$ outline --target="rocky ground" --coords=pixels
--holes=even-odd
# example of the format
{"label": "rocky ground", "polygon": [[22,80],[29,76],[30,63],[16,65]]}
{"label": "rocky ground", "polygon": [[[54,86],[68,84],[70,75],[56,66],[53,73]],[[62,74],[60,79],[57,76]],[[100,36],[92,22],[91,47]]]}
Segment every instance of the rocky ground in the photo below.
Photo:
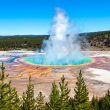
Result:
{"label": "rocky ground", "polygon": [[31,75],[32,75],[32,80],[35,86],[35,94],[37,95],[39,91],[42,91],[45,95],[47,98],[51,90],[51,85],[54,80],[58,83],[59,82],[62,75],[63,75],[66,77],[66,81],[70,82],[69,83],[69,87],[71,90],[71,91],[70,95],[73,96],[74,94],[74,89],[76,81],[76,77],[77,77],[80,70],[81,68],[82,70],[83,76],[85,80],[89,93],[90,99],[93,95],[102,96],[103,96],[108,89],[110,89],[110,51],[89,51],[87,52],[89,56],[94,58],[95,60],[95,62],[89,65],[80,66],[76,68],[72,67],[68,68],[49,68],[51,67],[46,68],[42,67],[29,65],[22,62],[18,59],[13,63],[11,64],[6,64],[6,72],[9,73],[9,78],[12,82],[12,85],[17,88],[18,93],[21,95],[23,91],[25,91],[27,83],[28,83],[28,76]]}

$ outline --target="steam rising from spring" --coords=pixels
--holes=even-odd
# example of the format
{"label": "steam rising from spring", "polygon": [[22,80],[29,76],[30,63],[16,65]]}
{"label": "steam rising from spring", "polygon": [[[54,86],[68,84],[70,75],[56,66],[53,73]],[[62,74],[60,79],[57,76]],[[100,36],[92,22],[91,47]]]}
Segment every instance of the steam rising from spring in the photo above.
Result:
{"label": "steam rising from spring", "polygon": [[52,28],[50,36],[48,40],[44,41],[42,50],[45,52],[45,55],[38,54],[34,56],[28,57],[24,59],[25,61],[33,64],[42,65],[59,66],[78,65],[88,63],[92,62],[91,61],[91,59],[85,58],[85,57],[80,50],[80,43],[78,41],[78,36],[74,33],[71,34],[70,32],[71,28],[71,22],[70,24],[68,18],[62,11],[58,11],[54,19]]}
{"label": "steam rising from spring", "polygon": [[50,64],[56,64],[54,65],[61,64],[70,64],[81,61],[84,57],[80,51],[80,45],[78,41],[77,40],[77,35],[72,33],[71,35],[70,32],[68,36],[68,33],[70,29],[71,31],[70,26],[69,20],[68,18],[65,14],[65,13],[60,10],[58,10],[56,16],[54,18],[53,24],[49,40],[45,42],[44,43],[45,47],[44,48],[45,54],[46,52],[45,59],[45,63]]}

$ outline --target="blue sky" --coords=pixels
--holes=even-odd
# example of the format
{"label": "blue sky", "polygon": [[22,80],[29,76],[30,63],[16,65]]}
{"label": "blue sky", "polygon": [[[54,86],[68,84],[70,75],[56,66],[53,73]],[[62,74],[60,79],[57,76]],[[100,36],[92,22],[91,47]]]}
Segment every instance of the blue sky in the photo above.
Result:
{"label": "blue sky", "polygon": [[49,31],[51,26],[52,20],[55,14],[55,9],[58,7],[64,10],[72,21],[73,21],[74,27],[75,28],[80,32],[86,32],[99,31],[110,30],[110,0],[0,0],[0,35],[6,35],[25,34],[48,34],[48,30]]}

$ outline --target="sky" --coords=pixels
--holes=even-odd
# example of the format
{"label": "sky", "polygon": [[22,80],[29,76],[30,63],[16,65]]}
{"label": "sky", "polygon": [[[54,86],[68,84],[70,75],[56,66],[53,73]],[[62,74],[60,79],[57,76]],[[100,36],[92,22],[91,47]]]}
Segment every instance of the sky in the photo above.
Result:
{"label": "sky", "polygon": [[48,33],[51,28],[52,20],[56,13],[56,8],[59,8],[65,11],[66,14],[72,22],[73,23],[73,27],[77,29],[79,33],[80,32],[88,32],[101,31],[110,30],[110,0],[0,0],[0,35],[21,35],[36,34],[36,35],[40,34],[40,35],[44,34],[48,34]]}

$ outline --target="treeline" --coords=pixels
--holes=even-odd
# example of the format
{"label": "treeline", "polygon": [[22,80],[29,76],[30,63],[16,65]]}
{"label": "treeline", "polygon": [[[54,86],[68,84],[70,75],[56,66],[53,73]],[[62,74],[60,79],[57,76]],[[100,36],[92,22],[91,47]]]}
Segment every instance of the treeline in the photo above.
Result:
{"label": "treeline", "polygon": [[110,92],[108,91],[104,97],[98,98],[94,96],[93,97],[91,101],[89,101],[88,92],[86,85],[82,76],[81,70],[78,77],[77,78],[76,86],[74,89],[75,94],[73,98],[69,96],[70,90],[68,87],[68,82],[66,81],[64,76],[62,76],[61,81],[57,85],[55,81],[52,83],[52,87],[51,92],[49,97],[49,101],[46,102],[45,97],[41,91],[35,99],[35,97],[34,86],[31,80],[31,77],[29,77],[29,82],[27,86],[27,90],[23,93],[22,97],[19,97],[17,93],[16,89],[11,86],[11,82],[8,82],[7,79],[8,75],[4,72],[5,68],[2,62],[0,77],[0,110],[110,110]]}
{"label": "treeline", "polygon": [[[44,40],[49,38],[49,35],[17,35],[13,36],[0,36],[0,50],[11,50],[15,49],[13,50],[24,49],[33,50],[40,49]],[[78,40],[82,41],[81,42],[83,48],[84,46],[87,42],[90,44],[91,47],[106,48],[104,47],[109,48],[110,46],[110,31],[104,31],[100,32],[94,32],[86,33],[82,33],[78,35],[78,37],[79,35]],[[85,41],[86,38],[86,43]]]}
{"label": "treeline", "polygon": [[22,49],[35,50],[41,48],[41,46],[43,42],[43,40],[49,39],[47,38],[50,36],[46,35],[23,35],[19,36],[0,36],[0,50],[15,50]]}

